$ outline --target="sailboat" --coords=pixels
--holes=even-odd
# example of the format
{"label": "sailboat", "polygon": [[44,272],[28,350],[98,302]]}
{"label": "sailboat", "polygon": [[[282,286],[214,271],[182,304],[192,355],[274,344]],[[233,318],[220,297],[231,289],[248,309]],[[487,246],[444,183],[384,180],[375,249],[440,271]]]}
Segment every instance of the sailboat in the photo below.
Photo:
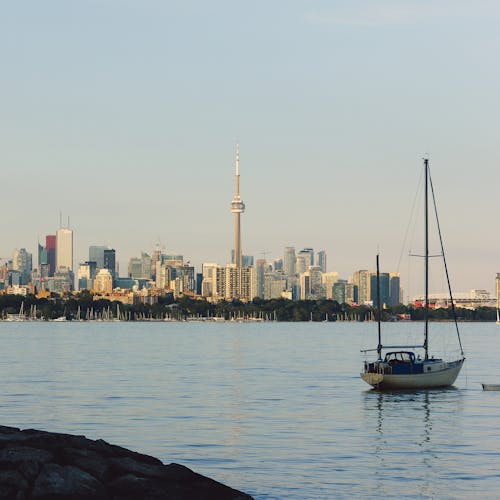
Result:
{"label": "sailboat", "polygon": [[[451,386],[455,381],[463,365],[465,359],[460,337],[443,245],[430,174],[429,170],[428,159],[424,159],[425,179],[424,211],[425,221],[425,252],[424,256],[425,288],[424,315],[425,322],[424,331],[424,340],[422,345],[383,345],[381,334],[381,313],[379,275],[379,258],[377,254],[378,337],[378,348],[361,351],[365,353],[372,351],[377,351],[377,358],[373,361],[365,361],[361,378],[370,385],[379,390],[416,389],[425,389]],[[447,361],[429,355],[429,256],[429,183],[431,190],[444,267],[448,284],[450,299],[460,351],[458,359]]]}

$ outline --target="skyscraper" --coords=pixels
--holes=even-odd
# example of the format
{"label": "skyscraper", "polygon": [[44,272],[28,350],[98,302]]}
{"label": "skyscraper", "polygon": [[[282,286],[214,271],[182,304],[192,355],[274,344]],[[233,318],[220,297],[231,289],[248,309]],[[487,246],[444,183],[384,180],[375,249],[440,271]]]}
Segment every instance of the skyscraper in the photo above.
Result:
{"label": "skyscraper", "polygon": [[68,228],[61,228],[56,231],[56,269],[63,267],[71,271],[73,270],[73,231]]}
{"label": "skyscraper", "polygon": [[322,251],[319,251],[316,257],[317,261],[316,265],[320,267],[322,272],[326,274],[327,263],[326,258],[326,254],[325,250],[320,250]]}
{"label": "skyscraper", "polygon": [[240,215],[245,211],[245,206],[240,196],[240,192],[239,185],[240,181],[239,166],[239,150],[237,144],[236,149],[236,157],[235,166],[236,170],[235,181],[235,193],[231,205],[231,211],[234,215],[234,258],[233,263],[238,268],[242,268],[242,255],[241,238]]}
{"label": "skyscraper", "polygon": [[46,243],[45,247],[47,254],[48,276],[53,277],[56,269],[56,235],[46,235]]}
{"label": "skyscraper", "polygon": [[104,263],[104,252],[107,248],[104,246],[98,246],[92,245],[94,246],[89,246],[89,261],[95,262],[98,270],[105,268]]}
{"label": "skyscraper", "polygon": [[285,247],[284,251],[283,268],[284,272],[290,277],[296,273],[296,262],[295,247]]}

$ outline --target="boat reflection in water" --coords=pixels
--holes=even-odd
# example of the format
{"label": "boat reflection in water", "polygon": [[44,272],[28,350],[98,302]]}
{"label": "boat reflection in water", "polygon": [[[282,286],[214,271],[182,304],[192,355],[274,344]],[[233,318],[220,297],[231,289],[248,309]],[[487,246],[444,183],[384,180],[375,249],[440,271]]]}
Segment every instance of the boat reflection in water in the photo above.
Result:
{"label": "boat reflection in water", "polygon": [[[369,468],[373,475],[373,495],[377,498],[395,497],[400,498],[413,497],[450,497],[449,483],[452,479],[456,465],[455,453],[460,453],[461,446],[462,405],[462,391],[454,387],[421,391],[365,391],[364,396],[364,422],[366,434],[372,434],[370,459],[377,461],[371,464]],[[394,482],[399,477],[401,481],[401,491],[394,491]]]}

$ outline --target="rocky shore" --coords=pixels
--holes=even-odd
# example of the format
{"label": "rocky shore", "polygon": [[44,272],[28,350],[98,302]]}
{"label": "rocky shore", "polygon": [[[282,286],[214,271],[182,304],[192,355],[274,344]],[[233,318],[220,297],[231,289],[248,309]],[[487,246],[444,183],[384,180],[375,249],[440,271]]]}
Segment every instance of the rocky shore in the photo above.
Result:
{"label": "rocky shore", "polygon": [[166,465],[156,458],[131,451],[108,443],[102,440],[91,440],[81,436],[48,432],[30,429],[22,430],[12,427],[0,426],[0,498],[20,500],[36,499],[41,500],[57,499],[94,500],[128,499],[132,500],[187,499],[248,500],[250,496],[192,471],[186,467],[174,463]]}

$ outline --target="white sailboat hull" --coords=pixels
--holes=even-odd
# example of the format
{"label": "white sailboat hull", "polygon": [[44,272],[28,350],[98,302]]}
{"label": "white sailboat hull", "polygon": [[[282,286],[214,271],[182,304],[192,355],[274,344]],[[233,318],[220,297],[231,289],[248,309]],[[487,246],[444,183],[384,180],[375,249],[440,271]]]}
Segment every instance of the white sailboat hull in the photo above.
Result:
{"label": "white sailboat hull", "polygon": [[403,389],[426,389],[451,386],[455,381],[463,365],[464,359],[456,361],[441,363],[439,369],[433,370],[426,373],[404,374],[361,373],[361,378],[370,385],[375,388],[383,390],[390,389],[394,390]]}

